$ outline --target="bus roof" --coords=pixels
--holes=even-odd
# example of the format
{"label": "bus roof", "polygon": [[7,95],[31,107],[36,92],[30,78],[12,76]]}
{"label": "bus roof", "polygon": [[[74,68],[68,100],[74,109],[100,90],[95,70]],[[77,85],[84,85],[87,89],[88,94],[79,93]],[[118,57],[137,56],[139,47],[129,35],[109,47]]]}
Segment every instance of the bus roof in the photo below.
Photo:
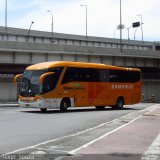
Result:
{"label": "bus roof", "polygon": [[66,66],[74,67],[89,68],[97,68],[110,69],[121,70],[125,70],[140,71],[140,69],[136,68],[128,68],[115,66],[102,64],[100,63],[92,63],[82,62],[78,62],[62,61],[54,61],[50,62],[44,62],[35,64],[30,66],[25,69],[28,70],[38,70],[47,69],[55,67],[59,67]]}

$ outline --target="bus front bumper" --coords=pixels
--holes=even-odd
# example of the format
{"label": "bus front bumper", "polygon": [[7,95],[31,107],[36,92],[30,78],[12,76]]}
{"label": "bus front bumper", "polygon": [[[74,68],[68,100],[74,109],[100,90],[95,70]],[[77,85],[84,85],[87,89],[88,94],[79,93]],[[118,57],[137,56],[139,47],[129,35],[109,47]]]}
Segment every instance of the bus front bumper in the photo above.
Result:
{"label": "bus front bumper", "polygon": [[19,106],[19,107],[26,108],[45,108],[44,105],[44,100],[32,101],[24,101],[18,100]]}

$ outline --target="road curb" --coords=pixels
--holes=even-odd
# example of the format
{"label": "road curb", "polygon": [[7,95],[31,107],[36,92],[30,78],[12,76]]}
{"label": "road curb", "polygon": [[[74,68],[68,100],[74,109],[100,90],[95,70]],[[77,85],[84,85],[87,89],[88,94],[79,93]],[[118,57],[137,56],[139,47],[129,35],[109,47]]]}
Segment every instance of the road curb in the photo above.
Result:
{"label": "road curb", "polygon": [[0,103],[0,107],[19,107],[19,104],[17,103]]}

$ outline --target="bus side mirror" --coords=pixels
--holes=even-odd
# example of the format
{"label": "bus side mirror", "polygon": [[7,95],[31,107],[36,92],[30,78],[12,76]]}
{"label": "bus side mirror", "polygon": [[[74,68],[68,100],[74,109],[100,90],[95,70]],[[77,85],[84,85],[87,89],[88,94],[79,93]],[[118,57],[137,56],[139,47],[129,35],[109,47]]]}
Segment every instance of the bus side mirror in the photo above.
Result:
{"label": "bus side mirror", "polygon": [[46,77],[50,75],[54,75],[56,73],[54,72],[48,72],[46,73],[45,73],[41,75],[39,80],[40,84],[43,84],[43,82],[45,78]]}
{"label": "bus side mirror", "polygon": [[23,75],[24,74],[19,74],[15,76],[14,79],[14,83],[16,86],[17,80],[17,79],[22,77]]}

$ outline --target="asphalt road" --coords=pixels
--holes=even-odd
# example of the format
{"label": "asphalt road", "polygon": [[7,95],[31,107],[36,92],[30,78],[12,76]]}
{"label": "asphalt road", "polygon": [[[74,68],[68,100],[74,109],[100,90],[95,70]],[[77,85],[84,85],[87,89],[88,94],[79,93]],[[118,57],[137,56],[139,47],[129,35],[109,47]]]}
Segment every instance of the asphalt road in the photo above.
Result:
{"label": "asphalt road", "polygon": [[[76,138],[76,134],[81,134],[81,131],[86,131],[92,129],[97,126],[111,121],[118,118],[133,112],[137,112],[154,104],[135,104],[137,105],[124,106],[124,109],[120,110],[116,110],[109,108],[99,111],[93,108],[87,109],[71,109],[64,113],[62,113],[58,110],[50,110],[45,113],[40,112],[39,110],[33,109],[29,109],[13,107],[0,107],[0,154],[9,153],[17,153],[13,151],[15,151],[24,153],[28,153],[31,148],[37,144],[46,145],[46,143],[41,143],[48,141],[47,144],[52,142],[51,146],[56,148],[56,146],[53,142],[59,138],[61,141],[57,142],[57,145],[62,147],[63,149],[65,145],[66,151],[67,152],[74,149],[83,144],[95,138],[93,135],[88,136],[88,135]],[[66,138],[73,137],[74,134],[75,138],[70,146],[73,147],[67,148],[68,140],[62,141],[65,135]],[[95,136],[99,136],[103,133],[103,129],[95,134]]]}

